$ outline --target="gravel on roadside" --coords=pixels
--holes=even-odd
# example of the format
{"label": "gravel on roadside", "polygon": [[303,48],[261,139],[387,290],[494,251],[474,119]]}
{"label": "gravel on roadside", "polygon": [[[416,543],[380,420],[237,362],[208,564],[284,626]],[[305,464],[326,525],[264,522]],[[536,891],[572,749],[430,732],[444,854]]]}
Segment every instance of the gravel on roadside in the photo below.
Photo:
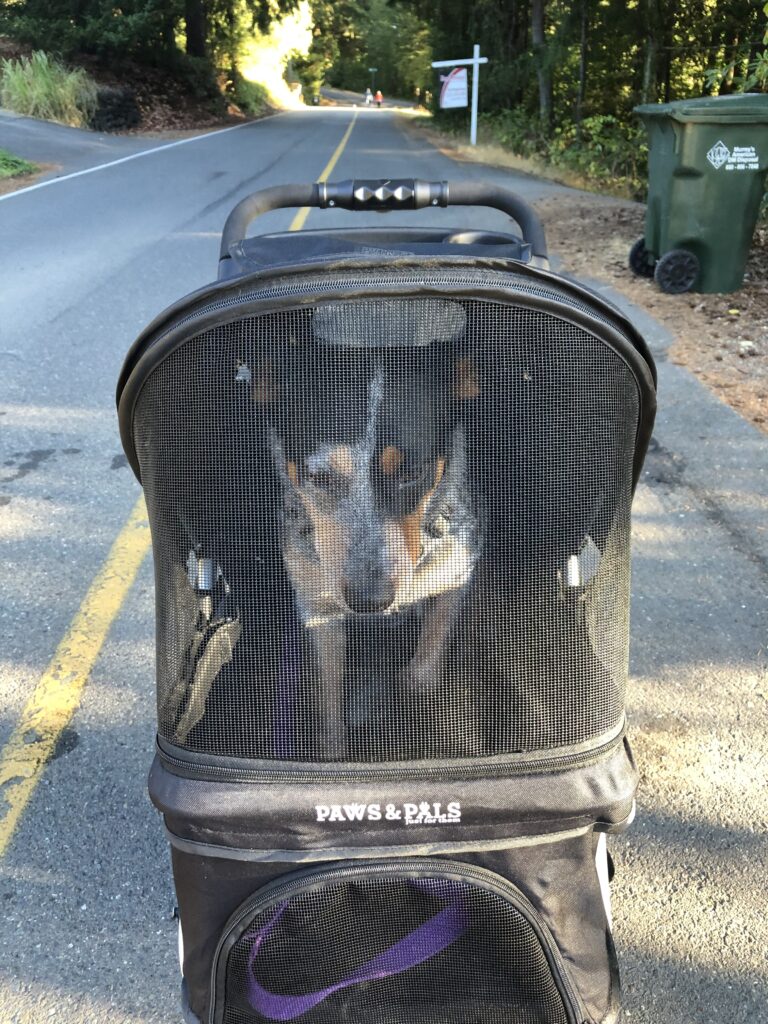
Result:
{"label": "gravel on roadside", "polygon": [[[666,295],[650,280],[636,277],[628,267],[629,250],[634,241],[644,234],[645,206],[638,202],[579,190],[569,198],[561,194],[534,204],[545,224],[549,251],[562,261],[561,270],[577,277],[599,279],[609,284],[668,328],[674,339],[669,359],[694,373],[714,393],[764,433],[768,433],[768,222],[756,229],[742,288],[731,294],[700,294]],[[425,117],[406,122],[407,129],[424,137],[452,159],[487,164],[544,176],[573,187],[575,183],[496,146],[480,145],[473,148],[431,127]]]}
{"label": "gravel on roadside", "polygon": [[672,361],[689,369],[722,399],[763,432],[768,433],[768,226],[757,229],[741,290],[728,294],[663,294],[652,280],[636,277],[629,269],[627,259],[630,245],[643,234],[644,205],[585,193],[577,198],[545,199],[536,205],[545,224],[549,247],[563,262],[563,269],[576,276],[598,278],[608,283],[663,324],[676,339],[669,353]]}

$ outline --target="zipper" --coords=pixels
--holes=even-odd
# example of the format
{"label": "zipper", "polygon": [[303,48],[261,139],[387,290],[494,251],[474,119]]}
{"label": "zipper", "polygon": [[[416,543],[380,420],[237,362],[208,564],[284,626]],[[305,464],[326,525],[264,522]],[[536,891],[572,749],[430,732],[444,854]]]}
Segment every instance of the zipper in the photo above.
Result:
{"label": "zipper", "polygon": [[214,765],[174,756],[165,751],[158,742],[157,749],[159,758],[166,767],[194,780],[240,783],[295,783],[393,780],[498,778],[533,772],[548,772],[588,766],[601,760],[622,744],[624,735],[622,730],[619,735],[595,748],[570,754],[501,763],[474,761],[464,764],[379,767],[358,765],[340,767],[324,764],[313,770],[299,768],[293,769],[248,768],[243,766]]}
{"label": "zipper", "polygon": [[327,870],[314,870],[292,875],[290,881],[274,881],[261,888],[255,896],[237,909],[225,925],[215,950],[211,970],[209,1024],[216,1024],[217,978],[220,958],[224,947],[233,932],[243,920],[269,908],[285,897],[299,895],[316,882],[327,884],[369,877],[422,879],[426,877],[449,881],[467,881],[498,895],[516,909],[531,927],[543,950],[564,1005],[570,1024],[587,1024],[587,1019],[579,996],[570,981],[562,955],[549,930],[528,898],[512,883],[486,869],[455,862],[447,870],[444,862],[425,858],[408,860],[395,864],[383,863],[343,867]]}

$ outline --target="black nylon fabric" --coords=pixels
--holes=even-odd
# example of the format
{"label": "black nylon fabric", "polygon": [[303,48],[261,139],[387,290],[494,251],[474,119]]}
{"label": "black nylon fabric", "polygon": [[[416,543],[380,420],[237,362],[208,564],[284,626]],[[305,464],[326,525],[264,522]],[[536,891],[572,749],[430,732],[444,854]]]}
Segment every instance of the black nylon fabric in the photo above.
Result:
{"label": "black nylon fabric", "polygon": [[[501,880],[510,880],[532,904],[537,918],[550,932],[560,952],[568,982],[576,992],[588,1024],[613,1024],[617,1016],[618,984],[615,957],[595,867],[595,835],[583,836],[523,849],[513,849],[430,859],[430,863],[473,865],[493,872]],[[209,997],[215,954],[225,923],[267,883],[292,877],[285,864],[251,865],[192,856],[173,850],[173,866],[184,939],[184,972],[192,1011],[207,1024],[211,1010]],[[256,1016],[224,1017],[248,1024],[261,1020]],[[509,1016],[509,1024],[518,1024],[528,1018]],[[541,1017],[542,1024],[553,1024],[559,1017]],[[337,868],[338,862],[319,866],[320,870]],[[381,1020],[381,1013],[371,1007],[370,1014]],[[498,962],[485,970],[504,969]],[[478,1007],[478,1022],[486,1019]],[[357,1018],[349,1024],[363,1024]]]}
{"label": "black nylon fabric", "polygon": [[555,937],[571,977],[592,1020],[606,1024],[616,1019],[619,1007],[619,977],[615,951],[596,873],[595,858],[598,837],[594,833],[539,847],[510,849],[462,855],[463,862],[484,867],[514,881],[531,901]]}
{"label": "black nylon fabric", "polygon": [[[527,262],[530,258],[530,245],[511,235],[477,233],[455,230],[408,232],[409,237],[403,239],[404,231],[381,230],[368,232],[361,238],[357,232],[303,231],[299,233],[258,236],[244,240],[232,247],[229,259],[222,260],[220,267],[220,278],[228,279],[285,264],[309,263],[334,258],[350,258],[372,256],[384,259],[406,254],[425,256],[486,256],[491,251],[494,255]],[[493,239],[491,244],[471,241],[479,234],[479,238]]]}
{"label": "black nylon fabric", "polygon": [[319,778],[315,783],[223,783],[182,778],[165,768],[159,758],[155,760],[149,779],[150,796],[171,833],[187,840],[256,851],[411,845],[502,839],[555,832],[602,823],[621,823],[630,812],[638,778],[626,739],[610,758],[591,766],[556,773],[528,772],[501,778],[462,779],[458,773],[444,780],[428,779],[333,782]]}
{"label": "black nylon fabric", "polygon": [[[436,863],[454,867],[453,889],[376,883],[325,888],[260,912],[223,949],[215,1024],[264,1024],[265,1020],[405,1024],[615,1024],[618,1011],[617,967],[595,864],[597,831],[619,830],[631,813],[637,778],[629,747],[621,738],[628,644],[629,508],[653,420],[655,375],[645,344],[614,309],[579,287],[499,257],[529,258],[517,239],[463,244],[394,231],[391,236],[285,237],[243,242],[221,266],[230,283],[203,290],[159,317],[130,351],[118,389],[124,445],[146,491],[154,545],[158,599],[158,706],[161,751],[150,772],[150,794],[171,835],[190,1014],[209,1024],[218,946],[229,918],[262,889],[302,870],[325,873],[340,865],[422,863],[427,881]],[[310,585],[326,519],[317,514],[306,542],[307,473],[330,477],[351,450],[359,462],[365,430],[376,439],[370,477],[387,497],[387,530],[419,509],[422,459],[436,493],[447,466],[451,495],[421,523],[421,556],[450,523],[461,524],[466,572],[452,584],[460,599],[436,605],[438,590],[384,614],[347,615],[338,630]],[[348,982],[350,974],[429,922],[436,892],[470,915],[471,930],[401,970]],[[264,943],[257,981],[279,998],[338,988],[309,1010],[256,1012],[249,991],[257,943]],[[475,867],[517,887],[519,905],[470,880]],[[350,512],[346,567],[366,571],[365,546]],[[536,753],[540,766],[502,774],[499,763]],[[256,782],[225,775],[232,763],[266,773]],[[350,765],[393,770],[342,777]],[[312,781],[285,781],[302,766]],[[336,701],[322,701],[331,679]]]}

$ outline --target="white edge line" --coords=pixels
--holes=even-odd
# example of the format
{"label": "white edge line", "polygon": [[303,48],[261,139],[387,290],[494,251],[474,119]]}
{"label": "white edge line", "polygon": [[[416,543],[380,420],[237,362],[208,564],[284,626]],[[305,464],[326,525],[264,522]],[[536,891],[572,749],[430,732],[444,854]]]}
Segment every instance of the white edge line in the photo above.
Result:
{"label": "white edge line", "polygon": [[273,114],[255,121],[251,121],[210,132],[204,133],[134,153],[122,158],[74,172],[58,177],[52,178],[0,196],[0,202],[58,183],[74,178],[85,175],[166,150],[190,143],[206,139],[249,126],[279,115]]}

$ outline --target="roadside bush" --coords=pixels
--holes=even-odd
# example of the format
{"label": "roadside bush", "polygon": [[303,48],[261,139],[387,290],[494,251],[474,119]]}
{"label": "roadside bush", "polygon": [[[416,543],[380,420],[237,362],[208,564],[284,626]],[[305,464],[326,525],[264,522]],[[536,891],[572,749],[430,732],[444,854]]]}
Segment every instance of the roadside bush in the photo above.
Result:
{"label": "roadside bush", "polygon": [[175,80],[181,84],[189,96],[196,100],[210,100],[214,109],[221,107],[223,113],[222,96],[214,67],[207,58],[195,57],[177,51],[167,65]]}
{"label": "roadside bush", "polygon": [[532,116],[522,108],[516,107],[479,116],[479,129],[483,135],[488,135],[494,141],[519,156],[526,158],[547,156],[547,141],[537,118]]}
{"label": "roadside bush", "polygon": [[0,64],[0,104],[21,114],[58,122],[77,127],[88,126],[95,112],[97,103],[97,85],[83,69],[70,69],[43,51],[36,51],[28,58],[23,57],[16,60],[3,60]]}
{"label": "roadside bush", "polygon": [[552,164],[575,172],[589,181],[608,184],[611,188],[629,192],[634,198],[642,197],[645,192],[647,176],[647,151],[646,130],[639,124],[627,124],[610,115],[597,115],[583,120],[580,131],[574,123],[556,128],[548,147],[547,156]]}
{"label": "roadside bush", "polygon": [[38,169],[35,165],[15,155],[4,149],[0,148],[0,179],[4,178],[20,176],[30,174]]}
{"label": "roadside bush", "polygon": [[233,101],[245,114],[258,115],[271,108],[269,91],[261,84],[245,78],[239,74],[235,74],[230,85],[229,92]]}
{"label": "roadside bush", "polygon": [[116,132],[136,127],[141,122],[141,116],[137,103],[135,93],[130,88],[108,87],[98,87],[96,108],[89,125],[93,130],[103,132]]}
{"label": "roadside bush", "polygon": [[647,171],[647,142],[645,129],[638,123],[628,123],[610,115],[600,115],[584,118],[580,127],[573,123],[560,124],[550,137],[545,133],[538,118],[519,107],[479,116],[479,134],[481,141],[495,143],[524,159],[537,161],[563,171],[589,185],[604,188],[613,193],[642,199],[646,193]]}

